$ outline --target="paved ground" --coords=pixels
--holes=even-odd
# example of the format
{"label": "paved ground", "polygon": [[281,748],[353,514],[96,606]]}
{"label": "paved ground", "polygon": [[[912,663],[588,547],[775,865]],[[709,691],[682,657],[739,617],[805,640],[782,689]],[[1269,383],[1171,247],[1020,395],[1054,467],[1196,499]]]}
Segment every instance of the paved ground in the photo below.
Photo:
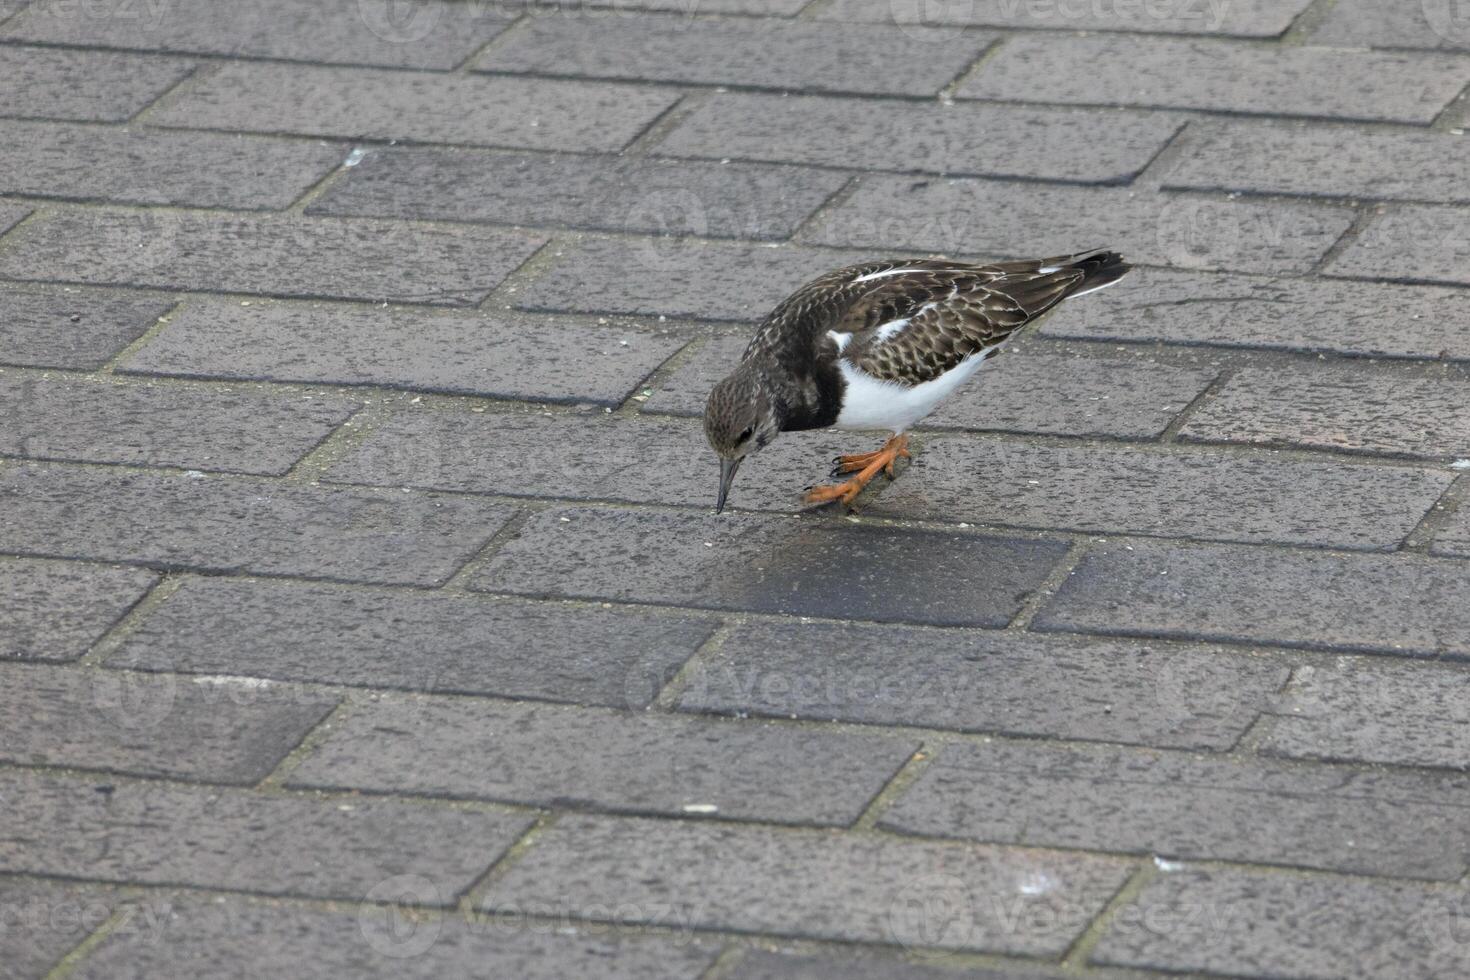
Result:
{"label": "paved ground", "polygon": [[[623,0],[606,9],[370,0],[0,0],[0,719],[0,975],[18,977],[413,977],[925,980],[1190,975],[1452,979],[1470,974],[1470,145],[1470,7],[1442,0]],[[857,256],[937,252],[993,258],[1100,246],[1120,247],[1142,266],[1126,284],[1054,314],[923,429],[915,462],[847,514],[799,512],[794,501],[834,452],[872,448],[872,438],[786,438],[743,470],[731,514],[712,516],[716,469],[694,416],[759,314],[806,277]]]}

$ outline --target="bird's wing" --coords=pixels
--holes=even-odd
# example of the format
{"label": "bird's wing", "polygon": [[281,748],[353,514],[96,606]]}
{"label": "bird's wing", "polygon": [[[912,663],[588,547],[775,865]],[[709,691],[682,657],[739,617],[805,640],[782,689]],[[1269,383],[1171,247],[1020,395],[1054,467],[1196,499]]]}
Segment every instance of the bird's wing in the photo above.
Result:
{"label": "bird's wing", "polygon": [[865,283],[872,283],[852,302],[831,332],[845,361],[874,378],[910,386],[932,380],[971,356],[998,346],[1019,329],[1081,286],[1091,269],[1071,264],[1081,257],[1070,257],[983,266],[948,263],[943,267],[883,269]]}

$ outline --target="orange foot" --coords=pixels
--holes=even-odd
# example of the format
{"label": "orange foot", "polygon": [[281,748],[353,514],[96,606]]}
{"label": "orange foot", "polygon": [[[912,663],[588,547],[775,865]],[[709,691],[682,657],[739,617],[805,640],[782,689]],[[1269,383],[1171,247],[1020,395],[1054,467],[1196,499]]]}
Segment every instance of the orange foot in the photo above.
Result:
{"label": "orange foot", "polygon": [[852,472],[856,474],[852,479],[840,484],[818,486],[809,489],[803,497],[805,504],[817,505],[838,501],[849,506],[859,493],[883,470],[892,478],[897,459],[910,456],[907,446],[908,439],[907,435],[896,435],[888,440],[879,451],[851,456],[838,456],[833,474]]}

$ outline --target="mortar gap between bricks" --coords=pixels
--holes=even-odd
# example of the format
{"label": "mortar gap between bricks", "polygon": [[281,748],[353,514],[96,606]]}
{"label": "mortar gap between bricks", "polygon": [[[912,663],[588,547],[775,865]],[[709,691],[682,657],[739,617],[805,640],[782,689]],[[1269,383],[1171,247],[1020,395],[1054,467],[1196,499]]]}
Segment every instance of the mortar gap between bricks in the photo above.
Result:
{"label": "mortar gap between bricks", "polygon": [[[668,381],[670,377],[687,364],[711,343],[712,337],[705,335],[693,335],[688,340],[635,385],[632,392],[617,408],[612,414],[623,416],[638,415],[651,397],[657,394],[659,387]],[[665,417],[661,413],[653,413]]]}
{"label": "mortar gap between bricks", "polygon": [[922,741],[913,754],[898,767],[884,784],[871,798],[849,828],[855,831],[867,831],[876,830],[878,821],[923,774],[932,763],[937,751],[936,747]]}
{"label": "mortar gap between bricks", "polygon": [[1135,901],[1147,886],[1158,874],[1157,866],[1150,860],[1139,864],[1128,878],[1093,920],[1086,927],[1062,957],[1062,965],[1078,969],[1085,968],[1093,951],[1105,935],[1119,911]]}
{"label": "mortar gap between bricks", "polygon": [[517,862],[535,845],[538,838],[558,820],[559,814],[553,811],[541,813],[525,831],[480,875],[465,888],[456,898],[456,908],[471,922],[494,914],[494,910],[480,910],[475,907],[483,901],[487,890],[497,881],[504,877]]}
{"label": "mortar gap between bricks", "polygon": [[1427,553],[1440,533],[1446,529],[1470,495],[1470,473],[1464,473],[1453,480],[1412,530],[1408,533],[1400,544],[1398,550],[1416,553]]}
{"label": "mortar gap between bricks", "polygon": [[515,294],[521,287],[533,284],[560,256],[560,250],[573,247],[578,239],[551,232],[544,244],[531,253],[522,263],[509,273],[477,304],[468,308],[487,312],[518,309]]}
{"label": "mortar gap between bricks", "polygon": [[306,209],[317,201],[344,178],[346,174],[360,163],[362,158],[357,155],[363,152],[361,147],[351,144],[342,159],[303,192],[285,208],[274,213],[304,217]]}
{"label": "mortar gap between bricks", "polygon": [[800,240],[814,232],[816,225],[828,214],[842,205],[857,191],[861,178],[861,173],[853,172],[845,180],[795,226],[785,242],[801,248],[804,243]]}
{"label": "mortar gap between bricks", "polygon": [[1233,365],[1227,365],[1192,399],[1172,418],[1158,438],[1160,444],[1176,444],[1180,432],[1200,409],[1232,380],[1239,368]]}
{"label": "mortar gap between bricks", "polygon": [[1446,106],[1430,124],[1432,130],[1462,134],[1467,121],[1470,117],[1470,83],[1453,99]]}
{"label": "mortar gap between bricks", "polygon": [[254,789],[258,791],[283,790],[285,781],[335,730],[345,720],[358,708],[362,692],[349,691],[338,702],[318,723],[310,728],[296,745],[280,759],[276,766],[255,785]]}
{"label": "mortar gap between bricks", "polygon": [[1078,537],[1071,541],[1067,550],[1058,563],[1022,603],[1018,611],[1004,628],[1008,631],[1027,631],[1041,609],[1058,591],[1089,551],[1091,544],[1089,537]]}
{"label": "mortar gap between bricks", "polygon": [[129,907],[123,906],[115,909],[98,927],[93,930],[68,952],[43,976],[43,980],[61,980],[70,976],[85,959],[114,932],[127,923],[134,913]]}
{"label": "mortar gap between bricks", "polygon": [[483,594],[469,589],[469,583],[482,567],[489,563],[506,543],[518,536],[537,513],[548,508],[549,504],[530,499],[517,499],[512,502],[518,509],[504,525],[453,574],[440,587],[441,591],[479,595]]}
{"label": "mortar gap between bricks", "polygon": [[1326,276],[1326,270],[1339,256],[1355,243],[1372,222],[1386,210],[1397,210],[1384,202],[1373,202],[1366,205],[1353,207],[1353,218],[1349,225],[1307,271],[1306,278],[1318,279]]}
{"label": "mortar gap between bricks", "polygon": [[529,22],[530,16],[528,9],[522,9],[504,28],[478,46],[449,70],[454,74],[472,74],[472,70],[489,52],[512,36],[520,33],[523,25]]}
{"label": "mortar gap between bricks", "polygon": [[726,944],[708,967],[699,974],[696,980],[722,980],[731,976],[744,960],[747,954],[747,948],[734,944]]}
{"label": "mortar gap between bricks", "polygon": [[127,126],[147,125],[147,119],[158,108],[172,104],[180,97],[182,89],[197,80],[203,81],[219,73],[223,66],[224,61],[212,62],[198,62],[173,84],[160,93],[131,116],[126,122]]}
{"label": "mortar gap between bricks", "polygon": [[946,84],[942,86],[938,94],[938,100],[942,103],[954,103],[957,90],[980,74],[986,66],[1000,54],[1009,39],[1008,33],[996,37],[981,50],[972,61],[965,66]]}
{"label": "mortar gap between bricks", "polygon": [[696,670],[719,652],[735,628],[736,622],[728,619],[721,621],[711,633],[674,672],[653,696],[643,710],[677,711],[679,700]]}
{"label": "mortar gap between bricks", "polygon": [[360,447],[376,429],[397,414],[385,399],[375,401],[364,399],[362,404],[297,460],[281,478],[287,483],[308,484],[318,482],[332,466]]}
{"label": "mortar gap between bricks", "polygon": [[1313,0],[1297,15],[1277,39],[1282,46],[1298,46],[1307,44],[1307,37],[1325,22],[1338,0]]}
{"label": "mortar gap between bricks", "polygon": [[123,642],[150,616],[152,612],[182,587],[187,577],[179,572],[167,572],[141,597],[134,603],[90,646],[85,654],[74,662],[77,666],[99,666],[122,646]]}
{"label": "mortar gap between bricks", "polygon": [[618,156],[633,158],[643,158],[651,155],[651,151],[661,144],[667,135],[698,109],[704,102],[703,93],[685,90],[667,107],[656,115],[617,151]]}

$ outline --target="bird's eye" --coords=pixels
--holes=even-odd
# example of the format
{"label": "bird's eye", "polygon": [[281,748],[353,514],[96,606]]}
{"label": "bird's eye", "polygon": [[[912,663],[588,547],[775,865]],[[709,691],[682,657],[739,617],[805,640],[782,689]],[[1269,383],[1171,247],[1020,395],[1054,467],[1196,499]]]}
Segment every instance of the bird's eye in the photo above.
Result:
{"label": "bird's eye", "polygon": [[754,430],[753,426],[747,426],[740,434],[739,441],[744,441],[750,438],[753,434]]}

